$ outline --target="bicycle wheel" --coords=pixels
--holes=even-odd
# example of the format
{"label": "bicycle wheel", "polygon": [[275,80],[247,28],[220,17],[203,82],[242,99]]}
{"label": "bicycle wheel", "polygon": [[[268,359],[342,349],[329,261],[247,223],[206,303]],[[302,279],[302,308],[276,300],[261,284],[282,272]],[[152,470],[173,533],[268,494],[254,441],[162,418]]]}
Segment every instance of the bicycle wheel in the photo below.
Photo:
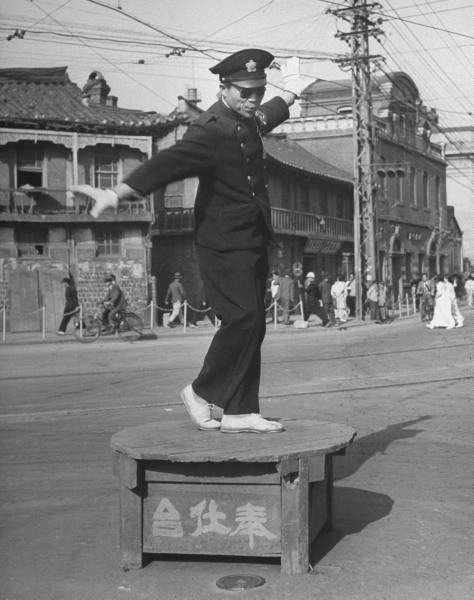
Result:
{"label": "bicycle wheel", "polygon": [[75,335],[78,340],[83,343],[89,343],[94,341],[100,336],[102,323],[98,318],[90,315],[83,319],[82,328],[78,320],[75,325]]}
{"label": "bicycle wheel", "polygon": [[118,331],[119,335],[123,340],[131,342],[138,340],[141,336],[143,329],[143,323],[140,317],[133,313],[127,312],[129,313],[123,313],[120,319],[118,326]]}

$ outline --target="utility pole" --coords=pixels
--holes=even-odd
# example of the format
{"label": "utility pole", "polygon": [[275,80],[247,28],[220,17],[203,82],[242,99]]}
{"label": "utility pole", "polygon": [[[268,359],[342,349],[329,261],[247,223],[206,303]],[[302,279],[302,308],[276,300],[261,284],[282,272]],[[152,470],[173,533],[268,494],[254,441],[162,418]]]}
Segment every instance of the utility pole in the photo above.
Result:
{"label": "utility pole", "polygon": [[359,318],[363,317],[363,307],[364,291],[377,277],[377,255],[375,235],[375,207],[373,177],[374,153],[374,127],[372,111],[371,78],[371,61],[381,60],[381,56],[369,55],[369,37],[377,37],[384,32],[377,26],[383,21],[379,18],[374,21],[371,12],[382,7],[377,3],[368,3],[364,0],[348,0],[348,7],[327,10],[350,24],[350,30],[346,32],[339,32],[335,35],[348,43],[351,51],[349,57],[336,60],[342,68],[349,68],[352,75],[353,158],[354,198],[354,257],[356,284],[356,311]]}

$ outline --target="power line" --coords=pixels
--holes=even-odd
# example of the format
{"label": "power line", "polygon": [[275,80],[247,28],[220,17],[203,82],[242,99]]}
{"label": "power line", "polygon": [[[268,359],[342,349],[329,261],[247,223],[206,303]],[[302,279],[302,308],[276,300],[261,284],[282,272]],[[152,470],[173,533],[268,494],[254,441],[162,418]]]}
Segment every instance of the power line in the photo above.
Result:
{"label": "power line", "polygon": [[[94,50],[94,51],[100,58],[113,66],[133,81],[142,87],[146,89],[161,100],[173,106],[175,105],[165,98],[160,95],[154,90],[150,88],[132,76],[124,70],[117,66],[111,61],[107,58]],[[67,31],[69,30],[61,23],[50,14],[45,16],[47,16]],[[81,40],[82,44],[90,49],[87,43]],[[43,8],[39,6],[37,7],[44,12],[45,12]]]}
{"label": "power line", "polygon": [[98,0],[86,0],[92,3],[114,11],[131,19],[162,34],[163,35],[172,39],[180,44],[198,52],[200,52],[208,56],[213,59],[215,58],[208,53],[200,50],[193,45],[186,42],[179,38],[161,30],[152,24],[139,18],[132,14],[115,7],[107,5],[102,2]]}

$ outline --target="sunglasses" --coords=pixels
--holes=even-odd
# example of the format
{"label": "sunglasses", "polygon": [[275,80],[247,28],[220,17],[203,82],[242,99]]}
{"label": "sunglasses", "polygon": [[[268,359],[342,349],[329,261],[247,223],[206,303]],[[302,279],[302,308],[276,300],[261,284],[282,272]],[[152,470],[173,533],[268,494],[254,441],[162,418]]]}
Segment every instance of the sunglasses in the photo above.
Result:
{"label": "sunglasses", "polygon": [[249,99],[254,94],[257,98],[262,98],[264,95],[266,90],[266,86],[257,87],[249,88],[245,88],[232,83],[231,85],[238,90],[241,98],[244,99]]}

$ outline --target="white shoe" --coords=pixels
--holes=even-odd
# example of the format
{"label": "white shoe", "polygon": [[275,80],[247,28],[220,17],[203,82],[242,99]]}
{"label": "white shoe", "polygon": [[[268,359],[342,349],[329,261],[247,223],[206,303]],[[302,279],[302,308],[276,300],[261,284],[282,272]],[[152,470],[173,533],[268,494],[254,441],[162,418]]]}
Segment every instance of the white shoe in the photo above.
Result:
{"label": "white shoe", "polygon": [[449,326],[448,327],[447,325],[446,330],[450,330],[456,327],[455,326],[455,325],[451,325]]}
{"label": "white shoe", "polygon": [[459,322],[459,323],[456,324],[455,328],[459,328],[463,327],[464,323]]}
{"label": "white shoe", "polygon": [[192,422],[197,425],[199,429],[204,431],[217,430],[220,428],[220,422],[212,418],[212,414],[211,405],[195,393],[191,385],[189,385],[180,392],[180,397]]}
{"label": "white shoe", "polygon": [[241,433],[245,432],[254,433],[273,433],[285,431],[283,427],[279,422],[267,420],[259,414],[251,413],[252,414],[230,415],[223,415],[220,427],[221,432],[226,433]]}
{"label": "white shoe", "polygon": [[71,186],[68,190],[76,193],[80,193],[89,197],[94,200],[94,205],[89,214],[96,219],[102,212],[108,208],[112,208],[116,209],[118,205],[118,196],[113,190],[109,189],[103,190],[104,189],[95,188],[87,184],[77,185]]}
{"label": "white shoe", "polygon": [[63,331],[58,330],[57,332],[57,336],[58,335],[64,336],[65,334],[65,332]]}
{"label": "white shoe", "polygon": [[426,324],[426,327],[430,329],[434,329],[434,327],[431,323],[427,323],[429,324]]}

